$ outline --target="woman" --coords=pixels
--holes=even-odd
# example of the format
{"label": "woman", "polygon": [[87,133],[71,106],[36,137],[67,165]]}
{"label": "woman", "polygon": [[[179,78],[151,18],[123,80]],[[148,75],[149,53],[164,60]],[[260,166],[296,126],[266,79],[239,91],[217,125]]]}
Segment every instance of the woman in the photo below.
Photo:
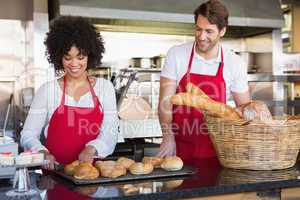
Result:
{"label": "woman", "polygon": [[[88,76],[87,69],[94,68],[101,63],[102,55],[104,51],[103,41],[99,33],[97,33],[95,27],[82,18],[69,16],[56,19],[50,25],[50,31],[48,32],[44,43],[47,49],[46,54],[49,62],[53,64],[56,72],[64,70],[64,76],[56,80],[44,84],[37,92],[33,101],[23,129],[21,133],[21,144],[25,150],[31,150],[43,152],[46,159],[51,161],[45,168],[53,170],[55,161],[62,164],[67,164],[78,159],[82,162],[92,162],[94,156],[105,157],[113,152],[117,141],[118,121],[114,89],[111,83],[105,79]],[[42,145],[39,139],[44,126],[45,145]]]}

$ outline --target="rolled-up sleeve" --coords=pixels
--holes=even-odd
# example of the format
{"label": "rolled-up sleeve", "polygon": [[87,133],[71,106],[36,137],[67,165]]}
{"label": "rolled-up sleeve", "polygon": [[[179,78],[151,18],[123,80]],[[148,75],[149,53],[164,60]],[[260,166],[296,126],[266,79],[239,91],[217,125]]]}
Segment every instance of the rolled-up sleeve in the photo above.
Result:
{"label": "rolled-up sleeve", "polygon": [[176,54],[175,47],[172,47],[168,52],[166,56],[165,62],[163,68],[161,72],[161,76],[167,78],[174,80],[176,80],[178,79],[177,75],[176,62]]}
{"label": "rolled-up sleeve", "polygon": [[103,121],[101,126],[100,133],[96,139],[91,141],[86,144],[86,146],[89,145],[94,147],[97,151],[97,156],[104,158],[113,153],[114,150],[117,142],[119,126],[119,122],[116,105],[116,100],[114,88],[111,82],[105,80],[101,85],[98,92],[102,93],[97,96],[102,96],[102,100],[101,102],[104,115]]}
{"label": "rolled-up sleeve", "polygon": [[234,68],[232,78],[232,83],[230,88],[231,92],[241,93],[245,92],[249,90],[247,78],[247,66],[245,62],[237,55],[235,55],[235,61],[236,65]]}
{"label": "rolled-up sleeve", "polygon": [[22,147],[26,150],[32,150],[36,151],[43,150],[47,150],[46,147],[41,144],[40,139],[40,135],[44,126],[45,126],[46,121],[48,112],[47,105],[47,95],[48,91],[46,85],[47,84],[43,84],[38,90],[35,95],[28,114],[24,124],[23,130],[21,132],[21,137],[20,142]]}

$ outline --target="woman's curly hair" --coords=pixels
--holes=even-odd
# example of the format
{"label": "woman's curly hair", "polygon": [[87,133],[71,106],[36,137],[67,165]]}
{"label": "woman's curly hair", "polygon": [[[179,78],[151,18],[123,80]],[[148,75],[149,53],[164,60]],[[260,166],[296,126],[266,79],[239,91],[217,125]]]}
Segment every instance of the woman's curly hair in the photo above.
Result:
{"label": "woman's curly hair", "polygon": [[72,46],[76,46],[81,54],[88,56],[88,69],[93,68],[101,64],[101,60],[103,56],[105,50],[102,37],[101,37],[100,33],[96,31],[96,28],[85,19],[81,17],[66,16],[62,16],[50,22],[50,29],[46,36],[44,43],[46,47],[46,55],[49,62],[53,64],[56,72],[63,69],[62,63],[62,59],[64,55],[66,55]]}

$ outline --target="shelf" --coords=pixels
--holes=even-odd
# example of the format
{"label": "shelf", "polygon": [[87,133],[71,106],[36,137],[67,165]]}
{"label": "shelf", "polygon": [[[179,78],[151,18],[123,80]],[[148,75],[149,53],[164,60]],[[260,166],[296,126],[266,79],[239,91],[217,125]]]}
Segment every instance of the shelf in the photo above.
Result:
{"label": "shelf", "polygon": [[125,72],[132,72],[136,71],[138,73],[160,73],[161,71],[161,69],[157,68],[147,68],[149,69],[143,68],[123,68],[125,69],[121,69],[120,71]]}
{"label": "shelf", "polygon": [[248,74],[248,82],[293,82],[300,81],[300,74],[286,75],[274,75],[266,73],[257,73],[255,74]]}
{"label": "shelf", "polygon": [[6,76],[1,77],[0,75],[0,82],[13,82],[17,80],[17,77],[13,76],[8,76],[4,77]]}

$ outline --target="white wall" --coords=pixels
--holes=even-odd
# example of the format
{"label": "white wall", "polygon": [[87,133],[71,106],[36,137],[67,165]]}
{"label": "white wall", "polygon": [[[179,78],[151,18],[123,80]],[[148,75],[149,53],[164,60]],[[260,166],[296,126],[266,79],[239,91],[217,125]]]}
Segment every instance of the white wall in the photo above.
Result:
{"label": "white wall", "polygon": [[[156,56],[161,54],[165,56],[167,52],[172,46],[194,40],[194,36],[163,35],[155,34],[134,33],[118,32],[106,32],[102,31],[101,34],[103,37],[105,44],[106,51],[103,58],[103,66],[111,66],[115,70],[128,67],[130,64],[130,58],[135,57],[151,57]],[[252,39],[234,39],[226,38],[222,39],[222,44],[227,48],[231,49],[236,52],[241,52],[253,49],[253,45],[256,43],[261,44],[264,37],[260,38]],[[268,45],[267,48],[271,48]],[[263,51],[269,51],[268,49]]]}
{"label": "white wall", "polygon": [[105,44],[106,51],[103,58],[103,65],[110,66],[114,69],[119,69],[128,67],[130,64],[130,58],[135,57],[151,57],[163,54],[165,55],[171,46],[193,40],[193,37],[187,36],[162,35],[156,34],[130,33],[120,32],[100,32],[103,37]]}

